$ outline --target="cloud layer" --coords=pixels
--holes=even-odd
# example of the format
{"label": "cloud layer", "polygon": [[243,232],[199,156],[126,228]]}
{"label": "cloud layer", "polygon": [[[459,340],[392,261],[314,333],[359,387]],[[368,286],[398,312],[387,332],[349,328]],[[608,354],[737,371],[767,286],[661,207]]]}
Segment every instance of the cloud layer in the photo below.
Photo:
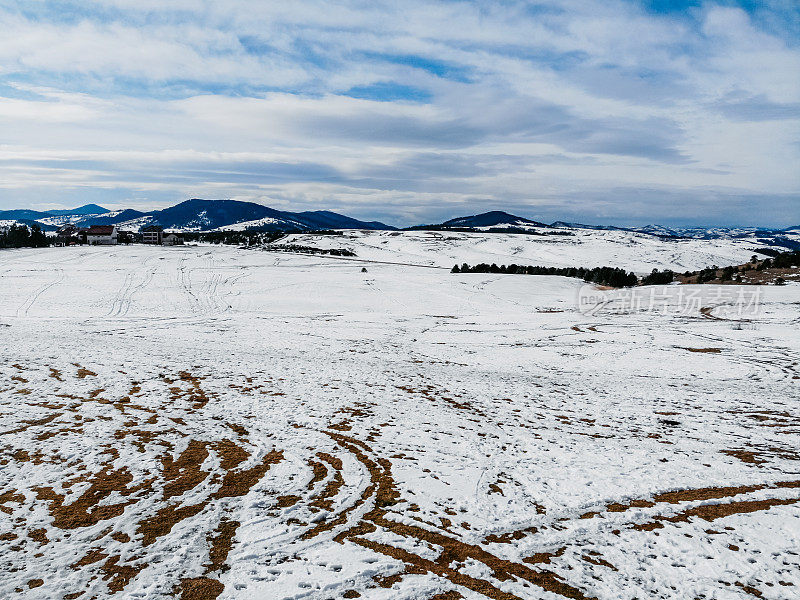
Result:
{"label": "cloud layer", "polygon": [[404,225],[493,208],[510,209],[530,217],[623,223],[792,225],[800,222],[800,11],[789,3],[698,3],[567,0],[543,3],[508,1],[300,2],[107,0],[0,2],[0,203],[0,207],[55,207],[90,201],[112,206],[152,207],[193,197],[234,198],[294,209],[327,208]]}

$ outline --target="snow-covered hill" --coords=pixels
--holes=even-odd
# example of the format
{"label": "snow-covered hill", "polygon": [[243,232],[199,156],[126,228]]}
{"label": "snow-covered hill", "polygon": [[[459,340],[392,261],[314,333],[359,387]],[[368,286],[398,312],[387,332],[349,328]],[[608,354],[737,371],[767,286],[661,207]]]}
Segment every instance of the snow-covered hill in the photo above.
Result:
{"label": "snow-covered hill", "polygon": [[[765,287],[746,323],[722,299],[694,305],[684,314],[648,311],[591,315],[577,309],[583,281],[558,277],[451,273],[442,269],[282,254],[224,246],[147,247],[135,246],[0,250],[0,598],[61,599],[233,600],[366,598],[379,600],[748,599],[788,600],[800,586],[800,502],[797,383],[800,376],[800,284]],[[436,251],[500,256],[532,236],[359,234],[341,238],[378,257],[427,261]],[[651,235],[634,247],[613,237],[581,243],[631,261],[662,258]],[[548,243],[523,246],[520,256],[564,249]]]}
{"label": "snow-covered hill", "polygon": [[434,227],[445,229],[458,229],[467,228],[479,230],[493,228],[501,229],[506,228],[518,228],[522,229],[539,228],[548,228],[550,226],[540,222],[518,216],[502,211],[490,211],[481,214],[451,219],[440,224]]}
{"label": "snow-covered hill", "polygon": [[765,246],[754,239],[667,239],[647,234],[618,230],[565,229],[569,236],[541,236],[521,234],[426,231],[382,232],[349,231],[336,235],[293,234],[276,242],[323,248],[346,248],[365,259],[448,267],[462,263],[519,264],[561,267],[574,266],[613,266],[648,274],[654,268],[667,268],[680,272],[700,269],[712,265],[724,266],[743,263],[749,260],[757,248]]}

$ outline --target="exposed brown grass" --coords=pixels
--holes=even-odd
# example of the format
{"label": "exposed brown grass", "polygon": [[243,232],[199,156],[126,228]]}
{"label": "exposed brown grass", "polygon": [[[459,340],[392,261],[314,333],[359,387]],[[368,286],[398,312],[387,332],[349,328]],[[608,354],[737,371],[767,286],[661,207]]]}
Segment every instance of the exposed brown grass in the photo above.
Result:
{"label": "exposed brown grass", "polygon": [[324,479],[327,475],[327,467],[321,462],[309,458],[308,463],[312,470],[312,477],[307,485],[307,489],[310,490],[314,488],[316,484]]}
{"label": "exposed brown grass", "polygon": [[510,544],[525,537],[530,534],[535,534],[539,529],[535,527],[529,527],[527,528],[513,531],[498,535],[496,534],[490,534],[484,538],[483,543],[493,543]]}
{"label": "exposed brown grass", "polygon": [[776,499],[752,501],[743,501],[703,505],[683,511],[675,515],[668,517],[658,516],[649,522],[632,526],[634,530],[649,531],[663,527],[663,522],[675,523],[680,522],[688,522],[690,518],[697,517],[707,521],[713,521],[720,518],[737,514],[742,514],[766,510],[776,506],[788,505],[800,503],[800,498],[792,498],[788,499]]}
{"label": "exposed brown grass", "polygon": [[137,533],[142,534],[143,538],[142,542],[143,546],[147,546],[155,542],[158,538],[168,534],[176,524],[199,513],[207,506],[208,502],[204,501],[193,505],[183,506],[176,504],[168,505],[158,510],[154,516],[140,521],[137,527]]}
{"label": "exposed brown grass", "polygon": [[210,546],[209,555],[210,563],[205,565],[207,574],[222,569],[227,559],[228,554],[232,547],[233,541],[237,530],[240,525],[239,521],[228,520],[223,518],[220,522],[217,528],[208,538]]}
{"label": "exposed brown grass", "polygon": [[8,514],[13,513],[13,508],[4,506],[7,503],[11,502],[21,504],[25,501],[25,496],[19,493],[14,490],[8,490],[0,494],[0,510]]}
{"label": "exposed brown grass", "polygon": [[[548,571],[535,571],[521,564],[498,557],[477,545],[466,543],[451,536],[395,521],[389,518],[389,508],[399,502],[400,497],[391,475],[391,462],[381,458],[373,459],[368,456],[369,447],[361,441],[336,433],[328,433],[339,445],[353,454],[364,466],[370,474],[371,482],[366,491],[374,500],[374,508],[366,513],[362,521],[334,537],[340,543],[347,540],[448,580],[453,584],[462,586],[497,600],[518,600],[517,596],[501,590],[488,581],[466,575],[450,566],[453,562],[463,562],[469,559],[477,560],[490,568],[495,578],[501,581],[520,579],[563,597],[581,600],[588,598],[581,591],[566,583],[557,575]],[[377,528],[388,530],[398,535],[421,541],[441,549],[439,558],[434,560],[425,559],[408,551],[362,537]]]}
{"label": "exposed brown grass", "polygon": [[618,571],[617,567],[605,560],[598,552],[594,551],[590,551],[586,554],[581,556],[581,559],[586,562],[599,566],[603,566],[611,569],[614,571]]}
{"label": "exposed brown grass", "polygon": [[[278,509],[302,504],[289,520],[302,526],[300,537],[306,540],[327,532],[338,543],[350,542],[402,562],[402,571],[375,578],[374,585],[391,586],[410,574],[429,573],[491,599],[517,600],[519,596],[504,590],[498,582],[526,583],[564,598],[584,599],[588,593],[568,583],[563,577],[545,567],[569,548],[533,554],[518,562],[502,558],[502,548],[486,549],[486,544],[512,544],[538,533],[536,526],[490,534],[477,543],[465,542],[469,523],[460,528],[450,519],[423,511],[400,492],[392,476],[392,462],[369,447],[378,434],[378,428],[362,429],[360,420],[373,414],[369,404],[356,404],[338,412],[335,425],[325,431],[335,448],[307,458],[312,477],[294,484],[308,490],[276,496]],[[94,473],[82,473],[58,486],[36,488],[38,500],[46,502],[55,526],[65,529],[84,527],[121,515],[129,505],[146,496],[161,501],[137,524],[135,537],[114,530],[113,522],[73,565],[73,569],[91,569],[107,583],[109,593],[122,591],[147,564],[145,554],[133,559],[127,544],[149,546],[172,531],[176,525],[209,509],[202,520],[221,511],[233,517],[238,505],[233,499],[245,496],[261,481],[271,466],[283,460],[283,452],[275,449],[259,457],[246,440],[247,428],[218,419],[220,427],[235,441],[190,439],[184,450],[175,453],[165,433],[187,434],[162,427],[177,425],[186,432],[188,418],[166,417],[149,407],[150,419],[141,422],[129,398],[123,403],[102,398],[104,390],[98,388],[67,409],[87,401],[109,404],[108,411],[127,423],[114,436],[126,446],[153,453],[153,444],[166,446],[167,453],[157,448],[154,479],[136,483],[126,469],[113,469],[110,462]],[[225,517],[198,533],[208,541],[208,559],[199,577],[183,577],[173,591],[184,600],[216,599],[225,588],[212,574],[224,571],[241,523]],[[582,516],[590,519],[605,511],[613,513],[691,501],[729,500],[738,495],[764,489],[800,487],[799,481],[664,492],[626,502],[610,502],[601,509]],[[623,525],[643,532],[690,519],[713,521],[729,515],[746,513],[797,503],[800,499],[730,501],[690,508],[636,525]],[[189,408],[179,404],[178,409],[193,412],[202,409],[213,396],[202,391],[200,378],[183,371],[178,378],[169,382],[172,401],[188,401]],[[342,491],[346,485],[342,459],[348,455],[359,462],[368,475],[366,487],[355,500],[342,507]],[[447,394],[431,385],[399,388],[424,400],[478,413],[457,394]],[[414,552],[375,541],[370,533],[384,530],[438,551],[436,559],[423,558]],[[491,575],[483,579],[466,575],[457,568],[466,561],[477,561],[489,567]],[[597,552],[584,549],[574,557],[597,567],[617,570]],[[0,493],[0,511],[13,512],[7,503],[25,503],[25,496],[14,491]],[[722,451],[752,465],[761,462],[755,449]],[[297,519],[307,509],[332,513],[309,525]],[[24,421],[25,428],[47,425],[64,413],[59,411],[46,418]],[[49,542],[45,529],[29,531],[26,535],[41,545]],[[178,500],[184,493],[211,488],[191,504]],[[429,600],[453,600],[464,597],[456,590],[433,595]],[[791,421],[790,415],[757,415],[759,422]],[[489,486],[492,493],[502,494],[510,489],[501,478]],[[89,484],[79,495],[65,491],[75,483]],[[219,458],[220,472],[212,474],[201,466],[215,464],[214,455]],[[416,460],[403,454],[387,452],[392,460]],[[79,421],[63,432],[82,434]],[[20,451],[18,460],[34,461],[32,453]],[[560,423],[577,423],[576,417],[559,416]],[[358,590],[347,590],[342,597],[360,597]],[[119,457],[122,446],[108,450],[114,459]],[[439,507],[446,515],[455,515],[454,507]],[[688,348],[692,352],[714,352],[720,349]],[[112,504],[105,504],[112,494],[123,496]],[[536,513],[543,514],[545,508],[536,506]],[[411,518],[399,521],[398,514]],[[137,385],[130,393],[141,392]],[[121,554],[119,544],[127,545]]]}
{"label": "exposed brown grass", "polygon": [[170,384],[179,381],[189,386],[185,387],[175,386],[169,388],[171,394],[171,400],[186,400],[191,403],[194,410],[202,409],[211,399],[201,387],[202,377],[195,376],[187,371],[180,371],[177,381],[164,377],[163,380]]}
{"label": "exposed brown grass", "polygon": [[103,574],[102,580],[107,581],[108,590],[113,594],[124,589],[130,581],[142,570],[147,566],[146,562],[134,565],[119,565],[120,556],[114,556],[109,558],[99,569]]}
{"label": "exposed brown grass", "polygon": [[174,590],[176,594],[180,593],[181,600],[215,600],[224,590],[224,585],[217,580],[206,577],[199,577],[197,578],[190,578],[182,579],[180,583]]}
{"label": "exposed brown grass", "polygon": [[28,537],[39,545],[43,545],[49,543],[49,539],[46,534],[47,529],[43,528],[39,528],[28,531]]}
{"label": "exposed brown grass", "polygon": [[317,456],[329,464],[333,470],[333,475],[319,495],[313,498],[309,505],[316,508],[329,511],[332,510],[333,500],[345,482],[342,476],[342,463],[340,459],[327,453],[322,452],[318,452]]}
{"label": "exposed brown grass", "polygon": [[732,457],[736,458],[746,463],[753,464],[761,464],[766,461],[759,458],[757,453],[751,451],[739,450],[722,450],[721,453],[725,454]]}
{"label": "exposed brown grass", "polygon": [[89,488],[70,504],[65,504],[65,495],[56,493],[51,486],[34,488],[37,494],[37,499],[49,502],[49,510],[53,520],[53,526],[63,529],[72,529],[94,525],[103,520],[114,518],[122,514],[130,501],[113,504],[100,505],[101,501],[116,492],[122,496],[128,496],[148,486],[150,482],[145,482],[137,486],[129,487],[133,479],[127,468],[113,469],[105,465],[101,470],[90,476],[84,476],[79,479],[89,483]]}
{"label": "exposed brown grass", "polygon": [[273,450],[265,455],[260,462],[248,469],[236,471],[228,471],[223,478],[221,486],[212,496],[216,499],[230,497],[236,497],[245,495],[257,483],[261,480],[270,466],[283,460],[283,452],[278,450]]}
{"label": "exposed brown grass", "polygon": [[83,367],[76,363],[72,363],[78,368],[77,375],[76,373],[77,378],[83,379],[89,376],[93,377],[97,376],[97,373]]}
{"label": "exposed brown grass", "polygon": [[277,506],[281,508],[285,508],[293,506],[300,501],[301,497],[296,495],[283,495],[276,498],[277,502]]}
{"label": "exposed brown grass", "polygon": [[49,424],[54,420],[60,417],[64,413],[54,413],[40,419],[21,420],[22,426],[15,429],[0,433],[0,435],[8,435],[22,432],[31,427],[36,427]]}
{"label": "exposed brown grass", "polygon": [[195,487],[205,480],[210,472],[199,469],[209,454],[206,443],[195,440],[191,440],[186,448],[177,459],[173,460],[171,456],[165,456],[161,458],[163,476],[165,481],[163,489],[163,496],[165,500],[175,496],[179,496]]}

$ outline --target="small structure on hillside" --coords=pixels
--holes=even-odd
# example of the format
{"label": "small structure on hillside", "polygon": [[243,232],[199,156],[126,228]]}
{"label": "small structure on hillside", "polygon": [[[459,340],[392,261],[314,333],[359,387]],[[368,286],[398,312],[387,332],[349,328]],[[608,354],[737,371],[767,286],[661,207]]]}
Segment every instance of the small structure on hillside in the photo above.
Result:
{"label": "small structure on hillside", "polygon": [[162,244],[166,246],[180,245],[184,245],[184,238],[182,233],[176,232],[168,232],[163,234],[162,239]]}
{"label": "small structure on hillside", "polygon": [[131,231],[120,230],[118,233],[118,244],[125,244],[127,245],[133,243],[137,240],[137,234]]}
{"label": "small structure on hillside", "polygon": [[95,225],[90,227],[84,231],[86,242],[90,245],[116,245],[118,240],[118,233],[115,225],[105,225],[99,226]]}
{"label": "small structure on hillside", "polygon": [[83,236],[81,234],[81,230],[75,225],[71,223],[67,223],[59,228],[56,233],[54,244],[56,246],[67,246],[79,244],[84,242]]}
{"label": "small structure on hillside", "polygon": [[156,225],[151,225],[143,228],[140,231],[142,235],[142,243],[148,244],[161,245],[163,241],[163,227]]}

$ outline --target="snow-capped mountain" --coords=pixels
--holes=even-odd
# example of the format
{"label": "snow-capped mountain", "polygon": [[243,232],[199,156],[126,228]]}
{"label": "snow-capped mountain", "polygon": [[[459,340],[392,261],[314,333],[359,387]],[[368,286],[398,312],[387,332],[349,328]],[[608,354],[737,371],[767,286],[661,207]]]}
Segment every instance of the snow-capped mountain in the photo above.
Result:
{"label": "snow-capped mountain", "polygon": [[88,204],[74,209],[58,210],[51,210],[46,212],[53,216],[72,216],[85,215],[87,216],[108,213],[108,210],[96,204]]}
{"label": "snow-capped mountain", "polygon": [[88,204],[74,209],[60,210],[38,211],[27,209],[16,209],[0,211],[0,220],[14,222],[30,226],[36,224],[46,231],[52,231],[67,223],[79,223],[96,216],[108,213],[108,210],[95,204]]}
{"label": "snow-capped mountain", "polygon": [[[332,229],[391,230],[396,228],[377,221],[363,221],[326,210],[295,212],[278,210],[257,203],[228,200],[191,199],[164,209],[145,212],[132,209],[110,211],[96,204],[88,204],[74,209],[42,211],[23,209],[0,211],[0,222],[5,226],[12,223],[31,225],[38,224],[44,231],[53,231],[64,224],[71,223],[81,227],[115,224],[126,230],[138,231],[143,226],[156,224],[170,230],[195,231],[239,231],[248,230],[298,232]],[[501,211],[491,211],[486,213],[453,218],[438,224],[409,227],[406,230],[453,231],[484,233],[570,234],[582,231],[616,231],[668,240],[687,240],[742,239],[762,247],[771,246],[795,250],[800,249],[800,226],[777,229],[750,227],[667,227],[655,224],[639,227],[620,227],[612,225],[594,225],[560,221],[549,224]]]}
{"label": "snow-capped mountain", "polygon": [[298,212],[281,211],[260,204],[230,200],[211,200],[191,199],[169,208],[145,214],[151,223],[160,225],[168,229],[177,229],[202,231],[256,228],[269,231],[286,231],[328,229],[394,229],[380,222],[366,222],[328,211]]}
{"label": "snow-capped mountain", "polygon": [[484,213],[451,219],[439,224],[419,226],[408,228],[412,230],[462,230],[481,231],[502,230],[507,232],[516,230],[522,232],[538,228],[550,228],[549,225],[501,211],[491,211]]}
{"label": "snow-capped mountain", "polygon": [[125,210],[110,211],[103,214],[93,215],[84,220],[86,225],[98,225],[129,224],[135,220],[145,218],[145,223],[149,214],[132,209],[123,209]]}
{"label": "snow-capped mountain", "polygon": [[697,240],[742,240],[748,242],[752,248],[773,247],[794,250],[800,249],[800,227],[791,227],[784,230],[752,227],[731,228],[727,227],[667,227],[655,224],[639,227],[621,227],[610,225],[591,225],[561,221],[547,224],[501,211],[493,211],[482,214],[456,218],[434,225],[424,225],[406,228],[411,231],[439,231],[443,230],[482,233],[506,233],[549,234],[558,233],[574,235],[584,235],[580,232],[595,231],[598,235],[604,232],[619,232],[626,235],[651,237],[666,241]]}
{"label": "snow-capped mountain", "polygon": [[252,228],[268,231],[305,231],[323,229],[358,229],[381,230],[395,228],[376,221],[365,222],[330,211],[317,211],[293,212],[276,210],[260,204],[230,200],[213,200],[191,199],[165,209],[146,212],[130,209],[111,211],[92,204],[69,210],[37,211],[27,209],[0,211],[0,221],[24,223],[28,225],[37,224],[45,230],[54,230],[67,223],[83,226],[115,224],[127,229],[136,230],[145,225],[157,224],[167,229],[203,231],[218,230],[241,230]]}

